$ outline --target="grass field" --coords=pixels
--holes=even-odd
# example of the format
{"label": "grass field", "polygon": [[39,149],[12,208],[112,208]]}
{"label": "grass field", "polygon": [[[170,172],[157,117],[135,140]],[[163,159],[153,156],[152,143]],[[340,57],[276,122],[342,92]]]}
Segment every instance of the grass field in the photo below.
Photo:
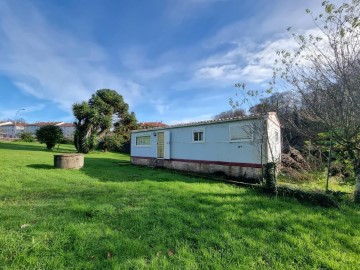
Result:
{"label": "grass field", "polygon": [[[325,170],[322,172],[315,172],[305,173],[306,177],[306,180],[302,180],[292,179],[285,175],[280,175],[278,182],[279,184],[288,186],[297,187],[306,190],[315,190],[324,192],[326,189],[326,179],[327,175]],[[338,192],[342,192],[350,194],[354,193],[355,189],[355,178],[353,177],[344,181],[341,177],[335,176],[331,176],[329,179],[329,190]]]}
{"label": "grass field", "polygon": [[[360,269],[360,207],[348,204],[336,209],[329,209],[301,204],[292,199],[270,198],[249,189],[240,188],[208,180],[187,177],[177,173],[130,165],[128,156],[114,153],[93,153],[86,156],[84,170],[65,170],[53,169],[53,152],[46,151],[44,145],[26,143],[0,142],[0,269]],[[58,152],[75,152],[71,146],[61,146]]]}

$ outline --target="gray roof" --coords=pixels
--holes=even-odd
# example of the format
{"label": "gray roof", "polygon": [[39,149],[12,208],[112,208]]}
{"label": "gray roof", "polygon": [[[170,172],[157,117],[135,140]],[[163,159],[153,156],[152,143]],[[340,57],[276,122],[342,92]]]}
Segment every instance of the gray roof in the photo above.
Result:
{"label": "gray roof", "polygon": [[166,127],[160,127],[156,128],[144,129],[133,130],[132,132],[136,133],[137,132],[152,131],[159,130],[163,130],[175,128],[191,126],[195,126],[213,124],[217,123],[230,122],[245,120],[260,119],[264,118],[267,114],[257,114],[259,115],[254,115],[239,117],[227,118],[215,120],[210,120],[202,121],[187,123],[180,124],[170,125]]}

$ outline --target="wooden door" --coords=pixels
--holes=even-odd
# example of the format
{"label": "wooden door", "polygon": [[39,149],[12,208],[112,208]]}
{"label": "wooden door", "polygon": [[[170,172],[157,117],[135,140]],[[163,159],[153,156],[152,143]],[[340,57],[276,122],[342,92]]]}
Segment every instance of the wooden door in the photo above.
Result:
{"label": "wooden door", "polygon": [[164,132],[158,132],[157,135],[157,158],[164,158]]}

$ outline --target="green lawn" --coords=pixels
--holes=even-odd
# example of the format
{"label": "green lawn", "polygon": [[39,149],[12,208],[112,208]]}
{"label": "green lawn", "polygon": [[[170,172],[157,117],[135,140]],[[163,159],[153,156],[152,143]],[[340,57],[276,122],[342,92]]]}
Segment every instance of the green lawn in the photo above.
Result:
{"label": "green lawn", "polygon": [[[303,180],[292,179],[285,175],[280,175],[278,180],[279,184],[292,187],[297,187],[306,190],[313,190],[325,192],[326,188],[326,176],[327,178],[326,170],[322,172],[313,172],[305,173],[307,179]],[[329,191],[342,192],[347,193],[352,195],[355,190],[355,181],[354,177],[349,179],[344,180],[337,176],[333,176],[329,178]]]}
{"label": "green lawn", "polygon": [[[128,156],[111,153],[95,153],[86,155],[84,170],[65,170],[53,169],[53,152],[46,151],[44,145],[25,143],[0,143],[0,269],[360,269],[360,207],[352,205],[343,205],[338,209],[329,209],[301,204],[292,199],[272,198],[259,194],[252,190],[201,179],[188,177],[172,172],[130,165]],[[60,152],[74,152],[72,146],[60,146]]]}

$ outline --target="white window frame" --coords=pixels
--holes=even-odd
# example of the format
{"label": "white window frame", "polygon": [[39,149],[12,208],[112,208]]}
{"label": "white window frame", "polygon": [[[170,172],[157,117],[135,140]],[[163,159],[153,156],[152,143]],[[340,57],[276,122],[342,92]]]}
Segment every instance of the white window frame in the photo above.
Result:
{"label": "white window frame", "polygon": [[[205,143],[205,129],[193,129],[192,132],[192,142],[195,143]],[[202,132],[203,136],[201,141],[195,141],[194,138],[194,134],[198,132]]]}
{"label": "white window frame", "polygon": [[[142,134],[140,135],[135,135],[135,146],[138,147],[150,147],[151,145],[151,134]],[[137,138],[139,138],[140,137],[150,137],[150,139],[149,144],[143,144],[145,145],[141,144],[137,144]]]}
{"label": "white window frame", "polygon": [[249,128],[251,131],[251,124],[232,124],[234,125],[229,125],[229,142],[248,142],[253,141],[254,137],[254,132],[251,132],[251,138],[247,138],[232,140],[232,137],[231,128],[236,127],[242,127]]}

